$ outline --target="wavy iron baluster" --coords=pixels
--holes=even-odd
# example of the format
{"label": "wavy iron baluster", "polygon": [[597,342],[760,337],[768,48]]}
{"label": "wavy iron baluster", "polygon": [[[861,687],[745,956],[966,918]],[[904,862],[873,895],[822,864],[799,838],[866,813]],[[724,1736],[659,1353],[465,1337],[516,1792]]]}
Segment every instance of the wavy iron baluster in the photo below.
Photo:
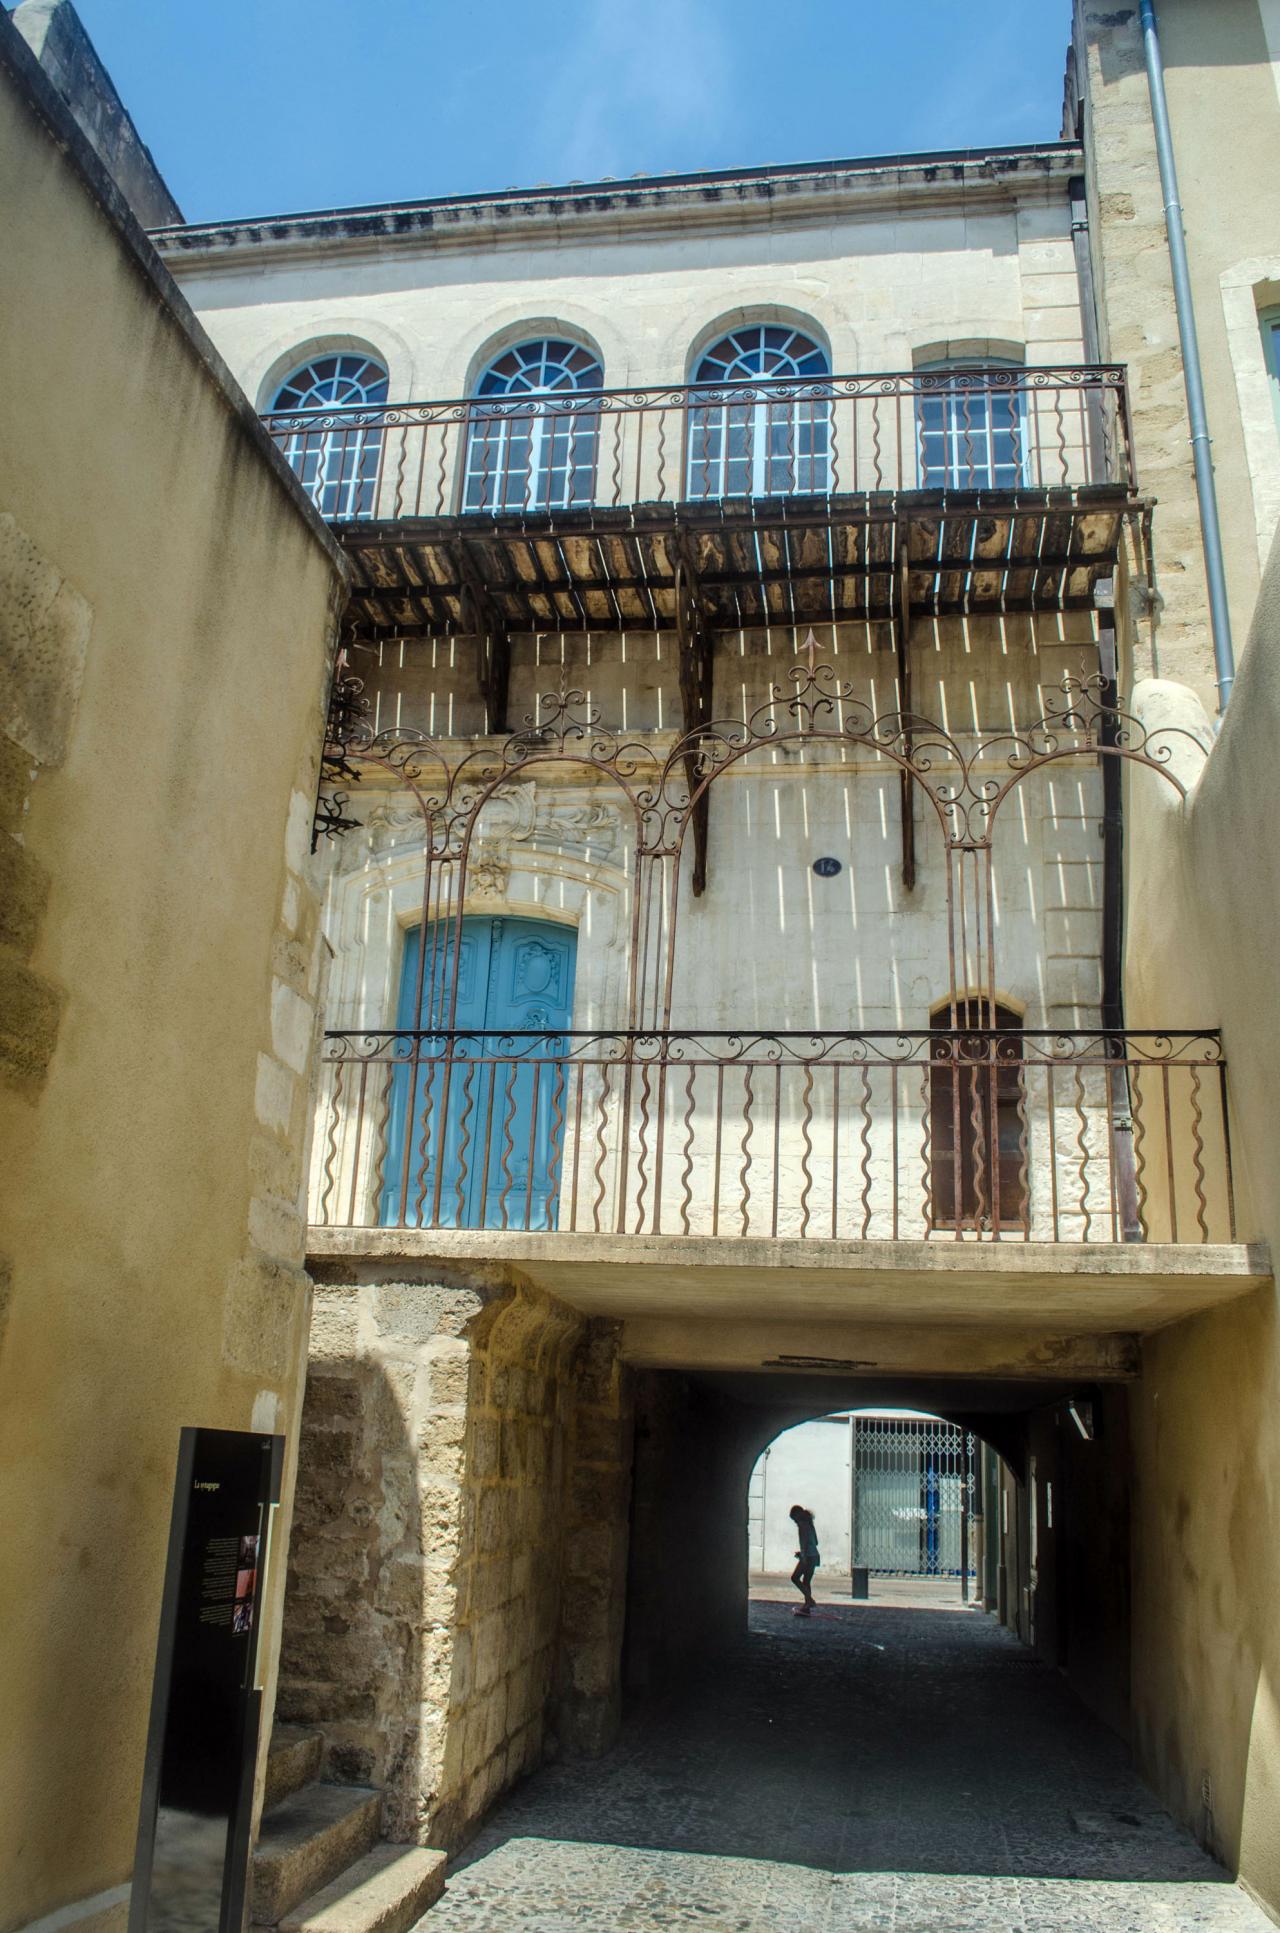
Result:
{"label": "wavy iron baluster", "polygon": [[640,1115],[638,1137],[636,1170],[638,1182],[636,1234],[644,1232],[645,1203],[649,1182],[648,1167],[650,1150],[648,1139],[650,1120],[650,1066],[646,1060],[641,1067]]}
{"label": "wavy iron baluster", "polygon": [[831,1240],[837,1239],[838,1233],[839,1198],[839,1144],[840,1122],[840,1083],[841,1069],[838,1061],[833,1068],[832,1121]]}
{"label": "wavy iron baluster", "polygon": [[1017,1087],[1019,1212],[1025,1241],[1031,1240],[1031,1212],[1028,1116],[1026,1090],[1025,1068],[1019,1067]]}
{"label": "wavy iron baluster", "polygon": [[[422,1133],[418,1145],[419,1164],[416,1177],[416,1192],[413,1210],[414,1221],[410,1221],[406,1189],[405,1220],[407,1225],[422,1225],[424,1205],[428,1188],[427,1173],[430,1160],[432,1117],[434,1105],[434,1063],[427,1062],[423,1104]],[[413,1082],[415,1088],[421,1064],[415,1057]],[[435,1219],[435,1209],[433,1205],[432,1226]]]}
{"label": "wavy iron baluster", "polygon": [[[984,1226],[989,1226],[987,1183],[987,1140],[981,1100],[981,1081],[984,1070],[975,1065],[969,1067],[971,1100],[970,1121],[974,1137],[973,1147],[974,1159],[974,1212],[973,1223],[975,1235],[981,1236]],[[959,1165],[959,1151],[957,1147],[957,1165]]]}
{"label": "wavy iron baluster", "polygon": [[355,1226],[357,1193],[363,1136],[369,1068],[367,1059],[360,1064],[356,1118],[350,1167],[350,1186],[346,1226]]}
{"label": "wavy iron baluster", "polygon": [[613,416],[613,458],[611,478],[612,496],[612,503],[615,507],[620,503],[622,483],[622,453],[621,455],[623,416],[621,412],[615,412]]}
{"label": "wavy iron baluster", "polygon": [[566,1115],[563,1103],[566,1085],[566,1068],[562,1059],[555,1062],[555,1082],[552,1095],[547,1171],[548,1190],[547,1205],[548,1227],[557,1228],[559,1219],[559,1197],[564,1150],[564,1132]]}
{"label": "wavy iron baluster", "polygon": [[494,1106],[498,1066],[496,1059],[490,1058],[488,1062],[487,1092],[483,1110],[483,1150],[479,1189],[481,1227],[486,1223],[489,1196],[490,1160],[493,1142]]}
{"label": "wavy iron baluster", "polygon": [[517,1069],[514,1059],[509,1066],[506,1083],[500,1159],[499,1163],[502,1180],[499,1196],[500,1226],[504,1232],[509,1228],[508,1201],[514,1182],[510,1163],[514,1152],[514,1137],[512,1131],[516,1113],[515,1089]]}
{"label": "wavy iron baluster", "polygon": [[533,1083],[530,1101],[530,1127],[527,1153],[526,1184],[523,1217],[523,1229],[528,1232],[532,1224],[532,1210],[539,1113],[538,1097],[543,1063],[539,1060],[534,1060],[532,1069]]}
{"label": "wavy iron baluster", "polygon": [[1080,1205],[1083,1222],[1082,1241],[1088,1241],[1093,1217],[1090,1213],[1088,1204],[1090,1191],[1088,1173],[1088,1166],[1090,1157],[1087,1138],[1087,1118],[1085,1104],[1085,1089],[1083,1068],[1077,1064],[1075,1076],[1076,1110],[1079,1126],[1076,1138],[1077,1149],[1080,1157],[1078,1167],[1080,1186]]}
{"label": "wavy iron baluster", "polygon": [[[478,1064],[473,1058],[467,1062],[462,1085],[463,1101],[457,1125],[458,1141],[458,1167],[455,1189],[458,1228],[466,1228],[466,1184],[468,1172],[468,1154],[471,1137],[470,1118],[474,1108],[475,1076]],[[483,1209],[480,1220],[483,1226]]]}
{"label": "wavy iron baluster", "polygon": [[771,1236],[776,1239],[778,1232],[781,1159],[781,1124],[782,1108],[781,1063],[777,1062],[774,1069],[772,1176],[772,1202],[770,1228]]}
{"label": "wavy iron baluster", "polygon": [[337,1137],[341,1111],[341,1102],[346,1062],[340,1058],[336,1063],[336,1068],[327,1138],[327,1151],[322,1170],[324,1183],[321,1199],[321,1224],[328,1226],[330,1221],[329,1206],[336,1184]]}
{"label": "wavy iron baluster", "polygon": [[1190,1068],[1193,1153],[1193,1162],[1195,1174],[1195,1193],[1197,1201],[1197,1219],[1202,1241],[1207,1243],[1209,1239],[1205,1186],[1206,1172],[1203,1159],[1204,1143],[1201,1131],[1202,1113],[1200,1102],[1200,1069],[1194,1065]]}
{"label": "wavy iron baluster", "polygon": [[389,1149],[389,1124],[394,1074],[394,1065],[387,1060],[378,1117],[374,1132],[376,1150],[371,1179],[371,1198],[375,1217],[380,1214],[386,1160]]}
{"label": "wavy iron baluster", "polygon": [[1146,1125],[1143,1117],[1141,1072],[1135,1064],[1130,1081],[1130,1110],[1133,1127],[1134,1180],[1138,1221],[1145,1234],[1147,1226],[1147,1210],[1150,1195],[1145,1180],[1146,1160],[1145,1149]]}
{"label": "wavy iron baluster", "polygon": [[799,1198],[800,1221],[799,1234],[802,1239],[807,1235],[810,1217],[808,1204],[813,1182],[810,1161],[812,1150],[811,1129],[813,1117],[812,1100],[813,1078],[812,1066],[806,1063],[802,1102],[801,1136],[802,1146],[800,1165],[803,1182]]}
{"label": "wavy iron baluster", "polygon": [[1174,1144],[1168,1063],[1164,1063],[1160,1069],[1162,1088],[1163,1114],[1170,1228],[1170,1238],[1173,1243],[1178,1243],[1177,1192],[1174,1157]]}
{"label": "wavy iron baluster", "polygon": [[860,1200],[863,1212],[860,1239],[864,1240],[868,1238],[872,1215],[871,1202],[872,1179],[870,1126],[871,1120],[871,1088],[869,1070],[863,1065],[859,1070],[861,1081],[861,1094],[860,1098],[861,1116],[859,1129],[862,1152],[860,1167],[863,1183]]}
{"label": "wavy iron baluster", "polygon": [[690,1233],[689,1209],[692,1201],[693,1150],[694,1144],[694,1086],[696,1067],[691,1062],[686,1072],[685,1093],[686,1104],[683,1120],[685,1135],[682,1152],[683,1160],[681,1180],[682,1193],[680,1214],[682,1233],[686,1235]]}
{"label": "wavy iron baluster", "polygon": [[601,1083],[597,1106],[597,1121],[596,1138],[598,1150],[598,1157],[593,1169],[596,1192],[593,1202],[593,1231],[599,1233],[601,1229],[600,1211],[606,1196],[606,1188],[603,1171],[608,1152],[606,1134],[608,1122],[609,1065],[606,1061],[601,1068]]}
{"label": "wavy iron baluster", "polygon": [[396,473],[393,516],[398,519],[403,515],[404,505],[404,485],[406,462],[408,451],[408,435],[407,426],[402,425],[399,429],[399,452]]}
{"label": "wavy iron baluster", "polygon": [[895,1061],[890,1070],[891,1159],[891,1185],[892,1193],[891,1236],[894,1241],[898,1240],[900,1231],[899,1202],[899,1092],[898,1067]]}
{"label": "wavy iron baluster", "polygon": [[741,1198],[741,1234],[746,1237],[749,1227],[749,1211],[750,1191],[748,1177],[751,1161],[750,1146],[754,1130],[752,1111],[754,1095],[751,1064],[747,1063],[744,1070],[744,1133],[741,1145],[742,1162],[739,1179]]}
{"label": "wavy iron baluster", "polygon": [[927,1062],[922,1071],[922,1114],[923,1130],[921,1147],[924,1238],[929,1239],[933,1232],[934,1224],[932,1157],[932,1074],[931,1067]]}

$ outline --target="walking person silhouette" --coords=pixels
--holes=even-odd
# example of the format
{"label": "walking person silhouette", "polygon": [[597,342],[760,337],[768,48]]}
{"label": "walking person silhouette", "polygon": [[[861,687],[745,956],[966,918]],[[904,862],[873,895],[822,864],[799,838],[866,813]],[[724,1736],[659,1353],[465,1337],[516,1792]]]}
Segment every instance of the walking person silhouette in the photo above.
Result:
{"label": "walking person silhouette", "polygon": [[797,1616],[809,1616],[815,1603],[811,1587],[813,1575],[819,1566],[820,1554],[813,1512],[797,1504],[791,1507],[789,1515],[797,1528],[800,1546],[796,1554],[798,1561],[790,1579],[803,1594],[804,1603],[793,1612]]}

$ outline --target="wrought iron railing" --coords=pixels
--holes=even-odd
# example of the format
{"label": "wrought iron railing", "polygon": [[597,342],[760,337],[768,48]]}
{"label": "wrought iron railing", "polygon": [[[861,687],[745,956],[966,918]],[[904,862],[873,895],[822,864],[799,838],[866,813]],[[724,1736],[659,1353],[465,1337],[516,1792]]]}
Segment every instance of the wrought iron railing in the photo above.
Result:
{"label": "wrought iron railing", "polygon": [[1068,1242],[1219,1242],[1235,1238],[1223,1056],[1215,1033],[932,1031],[913,1032],[339,1032],[326,1035],[311,1191],[311,1221],[323,1225],[876,1241],[915,1238]]}
{"label": "wrought iron railing", "polygon": [[1040,490],[1098,484],[1136,487],[1124,370],[1114,365],[923,371],[732,385],[574,391],[267,415],[264,423],[325,517],[337,522],[631,507],[637,505],[869,493]]}

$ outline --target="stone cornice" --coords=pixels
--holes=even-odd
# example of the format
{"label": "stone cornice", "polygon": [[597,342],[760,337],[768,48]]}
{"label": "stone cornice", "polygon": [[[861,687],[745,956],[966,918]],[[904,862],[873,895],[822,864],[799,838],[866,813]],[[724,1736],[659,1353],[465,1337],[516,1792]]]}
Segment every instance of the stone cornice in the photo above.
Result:
{"label": "stone cornice", "polygon": [[173,264],[239,266],[246,254],[294,257],[376,254],[407,247],[454,248],[593,238],[605,234],[636,239],[679,229],[828,222],[838,213],[866,215],[1000,207],[1062,195],[1082,163],[1078,144],[1061,142],[1026,146],[954,151],[572,184],[552,189],[523,190],[163,228],[151,233],[156,249]]}

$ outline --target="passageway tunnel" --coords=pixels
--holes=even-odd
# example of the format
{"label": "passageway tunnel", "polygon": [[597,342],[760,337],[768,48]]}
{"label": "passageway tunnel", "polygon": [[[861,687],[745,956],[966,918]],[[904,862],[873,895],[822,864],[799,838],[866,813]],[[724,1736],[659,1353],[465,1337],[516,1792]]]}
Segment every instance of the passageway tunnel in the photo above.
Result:
{"label": "passageway tunnel", "polygon": [[[336,1270],[318,1292],[290,1563],[277,1719],[323,1731],[326,1778],[378,1791],[387,1837],[443,1847],[455,1860],[436,1922],[444,1933],[491,1925],[497,1894],[507,1927],[665,1925],[658,1908],[747,1929],[907,1926],[916,1907],[929,1923],[998,1928],[1161,1926],[1251,1924],[1224,1873],[1160,1808],[1130,1760],[1130,1512],[1135,1500],[1127,1384],[1040,1363],[1028,1373],[945,1373],[947,1337],[934,1335],[936,1370],[868,1373],[852,1362],[790,1358],[743,1370],[629,1362],[626,1324],[583,1318],[530,1288],[343,1281]],[[814,1617],[795,1619],[784,1589],[751,1592],[750,1483],[762,1451],[805,1423],[861,1411],[916,1412],[952,1426],[978,1448],[969,1496],[969,1597],[940,1606],[852,1596],[852,1543],[821,1584]],[[1053,1891],[1067,1881],[1100,1889],[1092,1910]],[[808,1500],[774,1491],[771,1511]],[[944,1916],[971,1896],[973,1918]],[[1114,1918],[1122,1894],[1139,1919]]]}
{"label": "passageway tunnel", "polygon": [[[1169,1927],[1262,1928],[1263,1918],[1166,1814],[1136,1774],[1123,1740],[1127,1695],[1127,1482],[1123,1403],[1099,1390],[924,1378],[874,1382],[824,1374],[695,1375],[656,1371],[637,1378],[622,1733],[602,1761],[563,1757],[517,1788],[456,1861],[435,1922],[444,1933],[490,1926],[496,1901],[513,1933],[556,1925],[651,1927],[697,1924],[773,1933],[931,1927],[1094,1933]],[[968,1609],[953,1590],[947,1609],[823,1598],[813,1618],[797,1622],[790,1604],[748,1597],[747,1482],[760,1451],[797,1423],[863,1407],[940,1415],[981,1440],[1001,1529]]]}
{"label": "passageway tunnel", "polygon": [[783,1433],[803,1421],[865,1409],[915,1411],[951,1422],[986,1449],[975,1456],[969,1513],[983,1535],[968,1542],[972,1604],[1004,1623],[1047,1664],[1064,1669],[1077,1693],[1105,1722],[1124,1733],[1128,1699],[1128,1458],[1124,1396],[1096,1385],[917,1376],[898,1378],[762,1370],[755,1374],[644,1372],[637,1378],[623,1690],[632,1703],[716,1649],[746,1622],[748,1586],[748,1484],[759,1455]]}

